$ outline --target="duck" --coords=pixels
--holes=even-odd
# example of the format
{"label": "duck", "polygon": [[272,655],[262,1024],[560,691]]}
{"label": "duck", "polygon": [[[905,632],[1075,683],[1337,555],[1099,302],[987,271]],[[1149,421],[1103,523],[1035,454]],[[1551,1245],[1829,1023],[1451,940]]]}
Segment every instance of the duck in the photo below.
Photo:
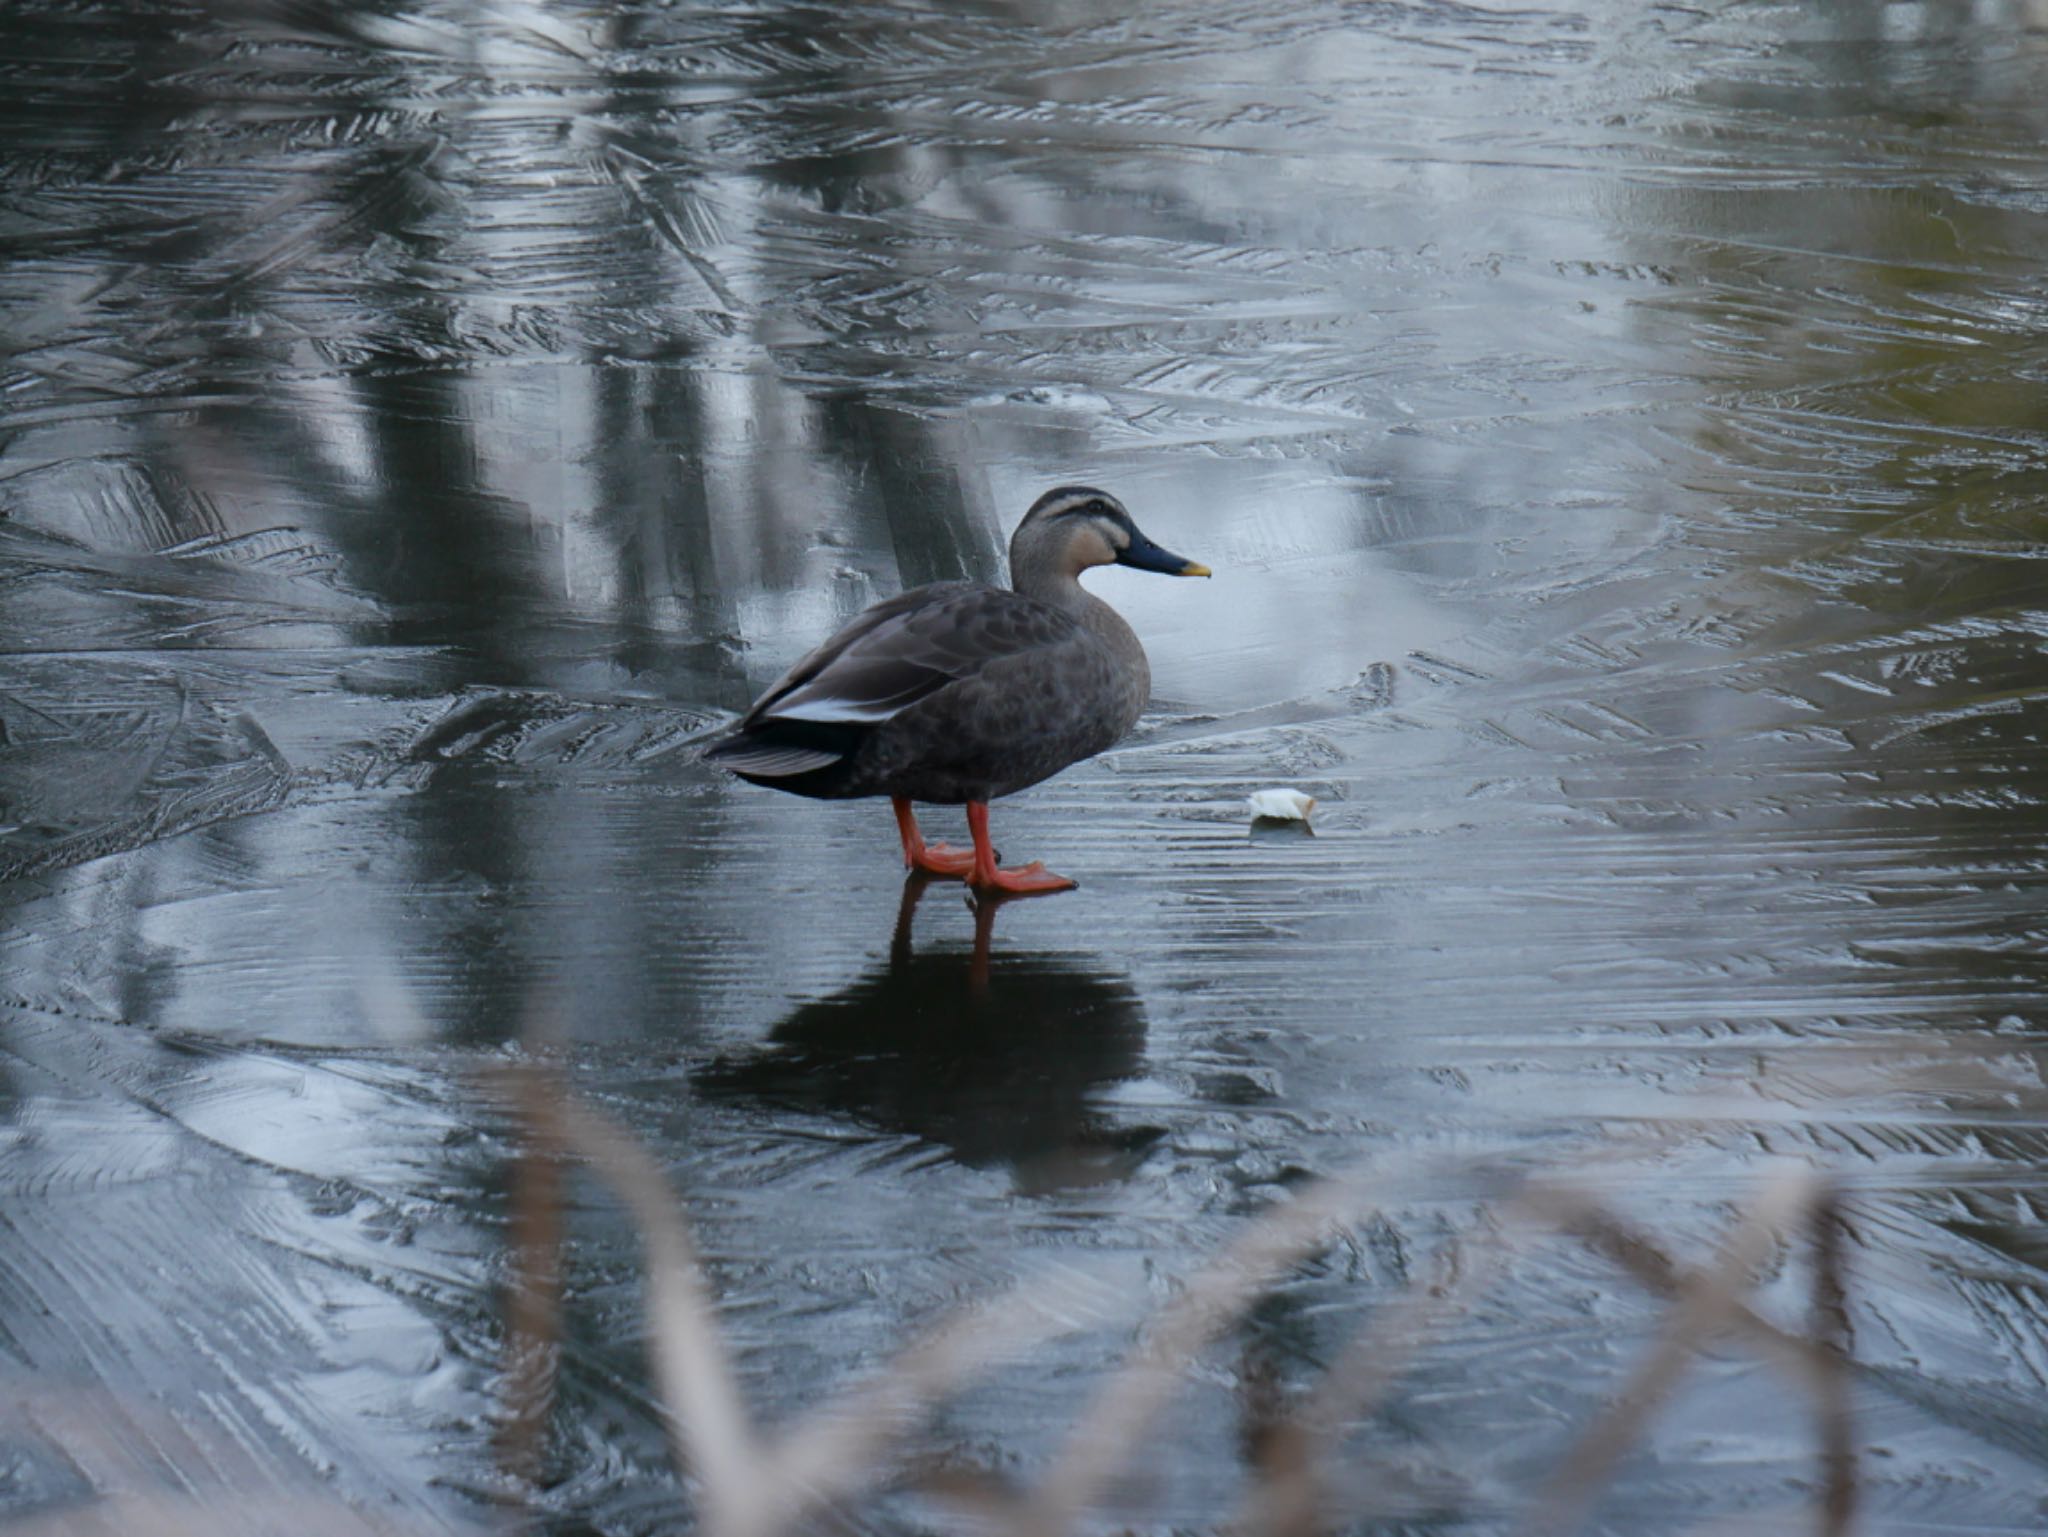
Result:
{"label": "duck", "polygon": [[[1150,697],[1150,665],[1137,635],[1115,609],[1080,585],[1082,573],[1107,564],[1180,577],[1209,577],[1210,568],[1163,549],[1140,531],[1121,502],[1103,490],[1070,484],[1046,492],[1032,504],[1009,542],[1010,587],[956,581],[920,586],[870,606],[777,679],[703,756],[744,781],[815,799],[891,798],[906,867],[927,876],[964,879],[979,896],[1033,895],[1070,889],[1079,884],[1037,862],[1000,867],[989,833],[989,802],[1030,787],[1113,746],[1131,730]],[[965,806],[972,848],[925,842],[913,806],[918,803]]]}

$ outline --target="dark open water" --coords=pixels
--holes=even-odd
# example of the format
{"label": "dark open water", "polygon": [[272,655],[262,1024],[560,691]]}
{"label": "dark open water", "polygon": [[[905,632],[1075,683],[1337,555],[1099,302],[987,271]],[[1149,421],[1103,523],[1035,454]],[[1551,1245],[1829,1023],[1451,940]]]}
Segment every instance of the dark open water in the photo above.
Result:
{"label": "dark open water", "polygon": [[[649,1140],[691,1210],[749,1394],[774,1419],[856,1376],[948,1304],[1063,1266],[1152,1302],[1304,1173],[1458,1156],[1550,1169],[1648,1131],[1651,1151],[1608,1163],[1625,1209],[1698,1258],[1778,1159],[1817,1160],[1843,1180],[1866,1530],[2031,1533],[2048,1524],[2047,1010],[2048,11],[2037,4],[1225,3],[774,7],[453,0],[120,6],[11,0],[0,27],[0,1370],[21,1399],[0,1427],[0,1512],[63,1520],[97,1492],[327,1492],[421,1532],[491,1520],[510,1123],[475,1070],[536,1051]],[[1099,576],[1152,651],[1156,706],[1127,746],[996,809],[1003,848],[1081,878],[1077,894],[1003,908],[980,991],[958,888],[934,888],[892,964],[901,885],[886,808],[808,804],[724,781],[693,746],[837,620],[908,584],[999,573],[1006,532],[1038,490],[1079,479],[1113,488],[1155,539],[1217,568],[1211,584]],[[1583,1248],[1539,1243],[1430,1347],[1356,1455],[1408,1531],[1503,1531],[1655,1333],[1662,1307]],[[1210,1528],[1235,1495],[1246,1384],[1306,1382],[1437,1242],[1490,1220],[1465,1187],[1428,1180],[1275,1295],[1184,1391],[1120,1517],[1147,1530]],[[559,1532],[685,1528],[643,1361],[635,1234],[608,1194],[576,1183],[563,1409],[535,1505]],[[1734,1344],[1709,1353],[1598,1508],[1603,1530],[1645,1532],[1797,1502],[1816,1476],[1805,1405]],[[1029,1480],[1130,1339],[1128,1321],[1083,1331],[967,1396],[936,1427],[946,1457]],[[1323,798],[1314,838],[1250,837],[1240,799],[1277,783]],[[895,1531],[930,1512],[888,1497],[848,1520]],[[1977,1088],[1936,1094],[1916,1074],[1944,1051]],[[1797,1256],[1775,1268],[1764,1300],[1798,1320]]]}

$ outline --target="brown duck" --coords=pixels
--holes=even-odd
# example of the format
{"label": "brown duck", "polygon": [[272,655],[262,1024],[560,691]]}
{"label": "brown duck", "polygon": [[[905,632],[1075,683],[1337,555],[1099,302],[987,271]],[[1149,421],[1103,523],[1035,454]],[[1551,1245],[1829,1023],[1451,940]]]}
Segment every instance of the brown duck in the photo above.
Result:
{"label": "brown duck", "polygon": [[[1208,568],[1163,550],[1142,534],[1117,499],[1097,489],[1062,486],[1037,499],[1010,542],[1011,590],[962,581],[928,585],[875,604],[788,670],[704,756],[748,781],[815,798],[892,797],[907,866],[936,875],[966,878],[978,891],[1023,894],[1064,890],[1076,884],[1040,863],[999,869],[989,837],[987,805],[1110,747],[1132,727],[1149,697],[1150,669],[1136,634],[1113,609],[1078,583],[1083,570],[1112,563],[1175,576],[1209,576]],[[973,850],[924,843],[911,802],[966,804]]]}

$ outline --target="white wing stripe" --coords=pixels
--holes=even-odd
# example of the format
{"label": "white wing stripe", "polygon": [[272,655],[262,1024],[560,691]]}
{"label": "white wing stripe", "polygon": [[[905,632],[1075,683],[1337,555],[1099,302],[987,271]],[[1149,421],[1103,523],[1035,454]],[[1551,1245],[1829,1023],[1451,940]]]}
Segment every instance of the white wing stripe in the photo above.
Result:
{"label": "white wing stripe", "polygon": [[765,720],[793,720],[817,723],[874,723],[890,719],[904,708],[910,696],[900,695],[887,699],[850,699],[827,696],[801,700],[794,703],[780,702],[766,715]]}

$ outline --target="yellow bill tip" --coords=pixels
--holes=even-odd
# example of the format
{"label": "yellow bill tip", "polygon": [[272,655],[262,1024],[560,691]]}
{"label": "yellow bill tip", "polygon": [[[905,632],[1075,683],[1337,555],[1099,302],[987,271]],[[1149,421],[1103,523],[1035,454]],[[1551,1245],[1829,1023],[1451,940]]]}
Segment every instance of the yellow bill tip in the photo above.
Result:
{"label": "yellow bill tip", "polygon": [[1187,562],[1177,574],[1184,577],[1211,577],[1213,574],[1209,567],[1195,562]]}

